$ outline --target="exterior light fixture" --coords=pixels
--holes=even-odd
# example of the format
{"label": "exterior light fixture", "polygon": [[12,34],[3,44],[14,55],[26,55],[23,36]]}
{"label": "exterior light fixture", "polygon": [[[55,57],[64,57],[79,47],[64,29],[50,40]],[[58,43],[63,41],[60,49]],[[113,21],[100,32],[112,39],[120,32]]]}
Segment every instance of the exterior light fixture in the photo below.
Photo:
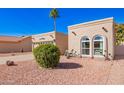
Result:
{"label": "exterior light fixture", "polygon": [[101,28],[106,32],[108,32],[108,30],[104,27]]}
{"label": "exterior light fixture", "polygon": [[77,34],[75,32],[71,32],[76,36]]}
{"label": "exterior light fixture", "polygon": [[54,38],[53,35],[50,35],[50,37]]}

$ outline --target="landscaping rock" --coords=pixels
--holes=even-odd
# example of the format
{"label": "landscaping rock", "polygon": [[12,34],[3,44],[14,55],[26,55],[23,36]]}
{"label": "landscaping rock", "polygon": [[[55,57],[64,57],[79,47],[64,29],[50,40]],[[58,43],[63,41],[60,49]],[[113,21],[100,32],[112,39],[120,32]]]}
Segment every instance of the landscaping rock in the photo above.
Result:
{"label": "landscaping rock", "polygon": [[10,66],[14,65],[14,61],[12,61],[8,60],[7,62],[6,60],[6,65],[9,66]]}

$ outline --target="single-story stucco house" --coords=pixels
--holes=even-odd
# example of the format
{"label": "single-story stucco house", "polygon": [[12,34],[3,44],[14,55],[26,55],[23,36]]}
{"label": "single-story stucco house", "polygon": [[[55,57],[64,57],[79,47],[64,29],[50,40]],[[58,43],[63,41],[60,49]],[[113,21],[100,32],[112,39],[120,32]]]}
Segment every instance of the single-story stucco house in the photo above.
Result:
{"label": "single-story stucco house", "polygon": [[70,52],[72,49],[76,51],[78,55],[82,56],[83,57],[100,58],[110,59],[114,59],[116,55],[117,56],[124,55],[124,45],[116,46],[115,43],[116,40],[115,35],[115,23],[113,17],[109,18],[107,18],[99,20],[92,21],[90,22],[82,23],[74,25],[68,26],[68,48]]}
{"label": "single-story stucco house", "polygon": [[75,51],[76,55],[78,55],[83,57],[100,58],[109,59],[113,59],[117,56],[124,56],[124,43],[118,46],[116,46],[115,41],[116,43],[115,32],[116,34],[115,25],[114,19],[112,16],[111,18],[107,18],[99,20],[92,21],[84,23],[68,26],[68,35],[66,35],[66,34],[54,31],[40,34],[32,35],[33,36],[19,37],[1,36],[0,37],[0,53],[17,52],[26,51],[26,52],[30,51],[34,48],[41,44],[54,44],[58,46],[61,52],[61,54],[64,54],[65,50],[69,49],[68,50],[70,53],[72,50]]}
{"label": "single-story stucco house", "polygon": [[23,37],[7,36],[0,36],[0,53],[5,53],[20,52],[28,52],[32,50],[32,42],[31,38],[33,37],[29,36]]}
{"label": "single-story stucco house", "polygon": [[32,48],[34,48],[41,44],[52,44],[57,45],[60,50],[61,54],[64,54],[65,50],[69,49],[68,48],[68,35],[65,34],[60,32],[52,31],[53,32],[49,32],[40,34],[32,35]]}

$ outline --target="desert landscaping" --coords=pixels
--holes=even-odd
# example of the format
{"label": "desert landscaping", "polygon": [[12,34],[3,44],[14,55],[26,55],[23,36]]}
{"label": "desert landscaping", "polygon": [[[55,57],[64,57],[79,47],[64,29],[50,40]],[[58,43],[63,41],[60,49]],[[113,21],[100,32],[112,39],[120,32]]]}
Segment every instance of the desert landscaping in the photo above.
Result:
{"label": "desert landscaping", "polygon": [[[14,56],[12,55],[6,54],[8,55],[0,55],[0,84],[3,85],[14,85],[21,84],[32,85],[36,84],[43,85],[50,84],[48,85],[68,84],[66,85],[73,84],[77,84],[75,85],[83,84],[90,85],[95,84],[102,85],[113,84],[117,85],[115,84],[121,85],[119,84],[124,84],[124,72],[123,74],[124,68],[124,60],[122,56],[121,58],[111,61],[105,61],[103,60],[86,58],[72,57],[70,59],[66,59],[66,57],[61,55],[60,62],[56,68],[52,69],[48,69],[39,67],[38,65],[33,58],[33,57],[32,53],[27,53],[25,54],[15,54]],[[4,62],[1,61],[3,61],[9,58],[10,58],[15,61],[15,65],[11,66],[7,66]]]}

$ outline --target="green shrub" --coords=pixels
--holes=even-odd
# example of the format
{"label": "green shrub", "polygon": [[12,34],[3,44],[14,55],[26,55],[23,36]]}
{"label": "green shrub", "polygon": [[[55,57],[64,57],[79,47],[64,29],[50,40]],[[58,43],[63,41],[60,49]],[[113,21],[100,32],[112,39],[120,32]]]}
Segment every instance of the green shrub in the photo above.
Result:
{"label": "green shrub", "polygon": [[49,68],[53,68],[57,66],[59,62],[60,56],[60,51],[58,47],[52,44],[47,44],[45,45],[41,45],[33,49],[33,53],[35,57],[37,63],[42,67]]}

